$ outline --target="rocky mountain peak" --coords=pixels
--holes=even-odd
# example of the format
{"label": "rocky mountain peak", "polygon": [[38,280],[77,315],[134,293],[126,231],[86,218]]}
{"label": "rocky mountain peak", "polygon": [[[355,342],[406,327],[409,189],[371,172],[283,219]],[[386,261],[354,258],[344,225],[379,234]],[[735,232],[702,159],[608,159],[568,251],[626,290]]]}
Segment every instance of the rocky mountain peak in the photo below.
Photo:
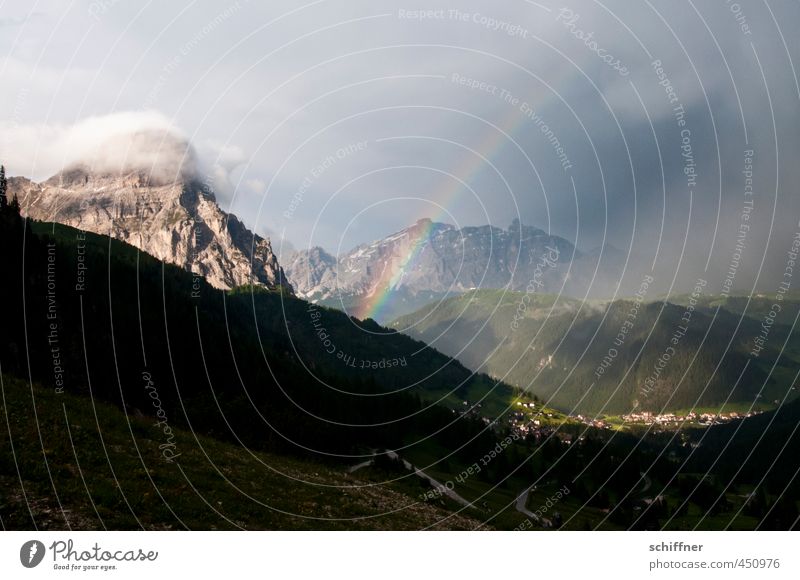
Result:
{"label": "rocky mountain peak", "polygon": [[125,241],[165,262],[177,265],[205,277],[213,286],[223,289],[249,284],[292,290],[268,240],[250,231],[236,216],[226,213],[218,206],[214,194],[196,178],[194,155],[186,142],[177,137],[159,132],[143,132],[116,138],[106,144],[104,150],[88,160],[69,167],[41,183],[18,177],[9,179],[9,191],[18,195],[23,213],[33,219],[60,223]]}

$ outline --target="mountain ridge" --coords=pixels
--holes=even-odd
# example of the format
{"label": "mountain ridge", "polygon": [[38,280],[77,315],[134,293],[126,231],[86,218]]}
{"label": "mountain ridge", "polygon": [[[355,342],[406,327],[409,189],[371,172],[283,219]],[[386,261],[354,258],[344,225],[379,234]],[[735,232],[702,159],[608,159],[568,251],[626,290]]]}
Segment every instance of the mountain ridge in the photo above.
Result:
{"label": "mountain ridge", "polygon": [[[369,306],[379,295],[391,296],[392,313],[375,318],[381,323],[421,307],[419,297],[427,293],[431,301],[478,288],[524,291],[534,285],[537,292],[562,293],[573,296],[614,293],[622,267],[618,256],[595,252],[583,253],[567,240],[516,220],[506,230],[492,225],[457,227],[425,218],[380,240],[356,246],[342,255],[334,256],[319,246],[293,253],[286,265],[286,274],[299,296],[331,306],[342,305],[355,316],[375,315]],[[598,267],[603,259],[605,268]]]}
{"label": "mountain ridge", "polygon": [[[561,296],[540,294],[530,298],[525,309],[519,309],[526,294],[484,290],[463,294],[397,319],[391,326],[459,359],[468,368],[477,368],[518,388],[526,389],[559,410],[593,414],[624,414],[636,409],[655,413],[690,408],[721,407],[730,402],[766,411],[792,383],[791,372],[796,339],[781,359],[780,342],[786,338],[788,327],[775,326],[772,345],[757,358],[752,356],[753,337],[758,336],[760,321],[750,317],[742,317],[725,309],[695,309],[687,319],[687,307],[667,302],[645,302],[638,306],[629,298],[603,303],[584,303]],[[627,328],[620,339],[619,328]]]}

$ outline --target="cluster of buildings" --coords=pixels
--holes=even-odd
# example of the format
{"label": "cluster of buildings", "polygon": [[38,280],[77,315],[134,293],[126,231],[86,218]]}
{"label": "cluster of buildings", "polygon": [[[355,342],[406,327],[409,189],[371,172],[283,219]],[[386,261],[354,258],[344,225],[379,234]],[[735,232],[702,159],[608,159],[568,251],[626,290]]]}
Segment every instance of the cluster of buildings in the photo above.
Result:
{"label": "cluster of buildings", "polygon": [[596,418],[588,417],[579,414],[574,417],[585,425],[590,426],[601,429],[610,429],[609,425],[606,421],[602,420]]}
{"label": "cluster of buildings", "polygon": [[[509,425],[512,431],[523,437],[531,435],[537,440],[551,436],[556,431],[556,427],[543,420],[545,417],[550,418],[554,417],[552,413],[544,413],[540,410],[534,414],[536,404],[532,402],[529,403],[517,401],[516,405],[519,410],[513,410],[508,414],[507,419]],[[563,441],[566,434],[559,432],[556,436]]]}
{"label": "cluster of buildings", "polygon": [[729,422],[729,421],[749,417],[758,414],[757,412],[740,413],[736,412],[722,413],[700,413],[692,411],[686,414],[677,414],[673,413],[655,414],[651,412],[644,411],[621,416],[624,422],[650,425],[677,426],[686,423],[694,423],[704,425],[711,425]]}

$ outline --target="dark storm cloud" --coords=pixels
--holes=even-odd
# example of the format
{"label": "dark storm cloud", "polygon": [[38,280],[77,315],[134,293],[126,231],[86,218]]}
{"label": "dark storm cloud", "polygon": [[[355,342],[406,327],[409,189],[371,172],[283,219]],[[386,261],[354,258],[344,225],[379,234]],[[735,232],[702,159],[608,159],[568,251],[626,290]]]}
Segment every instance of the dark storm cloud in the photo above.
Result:
{"label": "dark storm cloud", "polygon": [[[800,50],[793,30],[800,19],[797,3],[669,2],[459,2],[457,6],[434,2],[269,3],[240,2],[147,6],[124,2],[83,2],[68,9],[58,2],[40,4],[33,19],[25,2],[4,5],[1,107],[12,114],[4,119],[0,155],[13,171],[41,178],[58,170],[74,150],[63,151],[65,135],[82,134],[87,119],[125,112],[125,119],[153,120],[155,109],[192,141],[223,203],[260,231],[283,232],[297,246],[322,245],[332,250],[386,235],[425,215],[463,225],[490,223],[505,227],[516,217],[570,239],[585,250],[608,242],[636,257],[637,269],[655,264],[663,287],[701,275],[724,279],[741,229],[746,151],[752,150],[754,200],[737,287],[751,286],[766,253],[759,286],[771,288],[784,267],[786,247],[798,226],[798,88],[794,65]],[[98,139],[121,117],[109,116]]]}

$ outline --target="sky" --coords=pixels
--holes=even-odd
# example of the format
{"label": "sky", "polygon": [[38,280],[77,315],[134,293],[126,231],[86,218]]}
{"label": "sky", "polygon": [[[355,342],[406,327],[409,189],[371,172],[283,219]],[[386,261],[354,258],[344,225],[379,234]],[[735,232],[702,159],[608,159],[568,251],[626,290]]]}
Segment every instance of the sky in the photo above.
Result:
{"label": "sky", "polygon": [[119,132],[166,127],[192,142],[202,179],[213,184],[220,204],[258,232],[270,236],[279,252],[319,245],[335,254],[399,230],[424,217],[461,226],[490,224],[506,229],[515,218],[565,238],[584,251],[611,244],[636,263],[635,279],[646,269],[657,273],[663,287],[687,288],[700,276],[720,287],[732,270],[735,288],[774,291],[783,276],[800,216],[800,114],[798,2],[661,1],[457,2],[326,1],[298,2],[144,2],[95,0],[0,3],[0,159],[11,174],[44,179],[96,149]]}

